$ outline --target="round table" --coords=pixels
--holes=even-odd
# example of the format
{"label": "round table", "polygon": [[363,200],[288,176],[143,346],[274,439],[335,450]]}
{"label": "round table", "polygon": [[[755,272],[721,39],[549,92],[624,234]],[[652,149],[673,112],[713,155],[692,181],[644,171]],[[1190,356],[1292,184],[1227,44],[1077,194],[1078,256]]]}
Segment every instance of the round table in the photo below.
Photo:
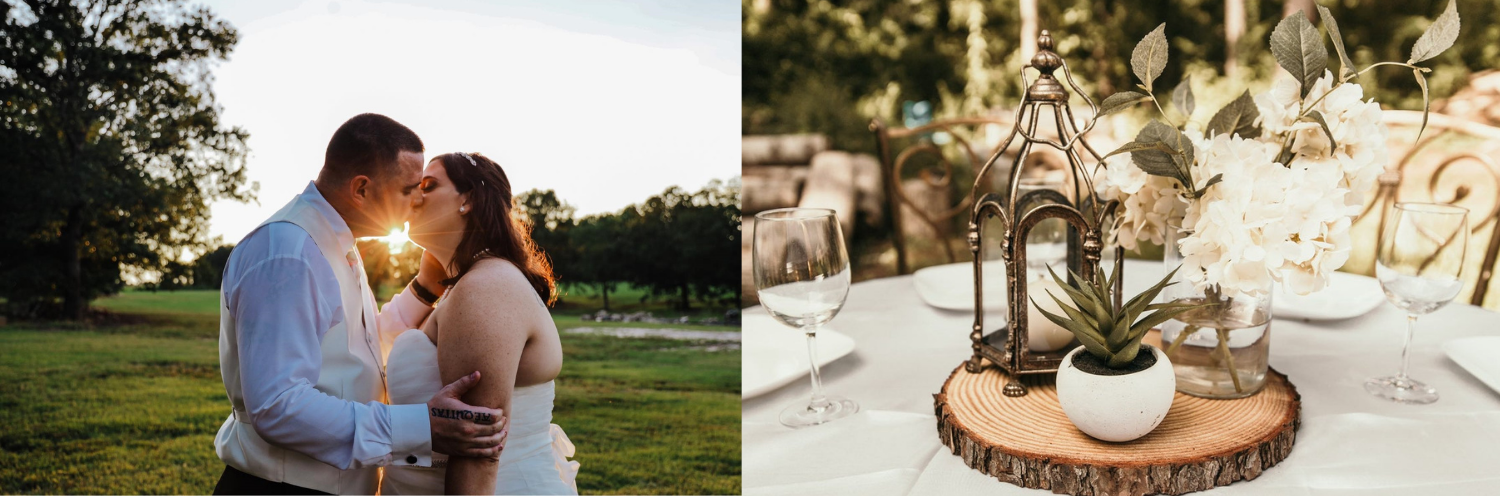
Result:
{"label": "round table", "polygon": [[[1394,374],[1399,366],[1406,316],[1388,303],[1363,316],[1340,321],[1307,321],[1279,319],[1273,320],[1270,364],[1294,381],[1302,397],[1302,424],[1291,456],[1256,479],[1208,491],[1213,494],[1495,494],[1500,484],[1500,395],[1448,358],[1441,348],[1444,341],[1471,336],[1500,336],[1500,313],[1456,302],[1420,320],[1411,350],[1410,375],[1437,388],[1442,399],[1431,405],[1402,405],[1366,394],[1361,385],[1367,378]],[[862,411],[854,417],[798,431],[779,425],[776,414],[789,404],[806,404],[811,389],[806,378],[742,403],[744,467],[743,486],[746,494],[1051,494],[1006,484],[970,469],[937,440],[933,397],[950,373],[971,354],[969,334],[973,312],[941,310],[925,304],[914,289],[911,275],[854,283],[844,308],[828,327],[850,336],[856,343],[854,352],[822,368],[826,392],[858,400]],[[1131,295],[1163,276],[1161,262],[1129,260],[1125,267],[1125,291]],[[743,339],[756,340],[755,330],[746,328]],[[745,312],[765,314],[760,306]]]}

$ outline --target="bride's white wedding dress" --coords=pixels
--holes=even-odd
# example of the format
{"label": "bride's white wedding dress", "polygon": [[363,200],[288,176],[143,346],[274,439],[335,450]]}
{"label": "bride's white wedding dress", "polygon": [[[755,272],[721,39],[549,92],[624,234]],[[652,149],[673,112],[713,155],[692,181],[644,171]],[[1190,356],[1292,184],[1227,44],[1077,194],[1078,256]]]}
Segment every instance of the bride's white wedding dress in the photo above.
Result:
{"label": "bride's white wedding dress", "polygon": [[[509,418],[509,434],[500,458],[494,494],[577,494],[575,479],[579,464],[566,458],[574,454],[574,448],[560,427],[551,423],[554,395],[554,381],[537,385],[515,388],[506,414]],[[400,334],[393,344],[387,362],[388,393],[391,404],[425,404],[443,387],[438,367],[437,348],[421,329],[410,329]],[[433,453],[433,467],[398,466],[385,468],[380,494],[443,494],[447,455]]]}

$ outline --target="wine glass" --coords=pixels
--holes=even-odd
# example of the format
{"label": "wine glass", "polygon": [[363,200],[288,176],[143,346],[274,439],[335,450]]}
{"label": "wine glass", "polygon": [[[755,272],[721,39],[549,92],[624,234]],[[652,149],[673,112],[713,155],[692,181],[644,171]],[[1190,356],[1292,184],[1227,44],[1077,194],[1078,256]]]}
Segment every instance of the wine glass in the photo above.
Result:
{"label": "wine glass", "polygon": [[1408,325],[1399,375],[1369,379],[1364,386],[1369,393],[1398,402],[1413,404],[1427,404],[1437,401],[1439,396],[1435,389],[1407,375],[1410,345],[1418,317],[1440,309],[1457,296],[1462,287],[1461,277],[1468,240],[1467,209],[1455,206],[1425,203],[1397,203],[1392,211],[1393,219],[1378,248],[1376,274],[1388,301],[1408,313]]}
{"label": "wine glass", "polygon": [[851,282],[851,269],[840,226],[834,211],[826,209],[787,208],[765,211],[756,215],[753,246],[753,272],[761,304],[779,321],[806,333],[812,385],[812,398],[808,405],[793,405],[782,411],[779,417],[782,424],[795,428],[817,425],[846,417],[858,411],[858,404],[851,400],[825,395],[816,356],[815,338],[817,330],[836,315],[844,304]]}

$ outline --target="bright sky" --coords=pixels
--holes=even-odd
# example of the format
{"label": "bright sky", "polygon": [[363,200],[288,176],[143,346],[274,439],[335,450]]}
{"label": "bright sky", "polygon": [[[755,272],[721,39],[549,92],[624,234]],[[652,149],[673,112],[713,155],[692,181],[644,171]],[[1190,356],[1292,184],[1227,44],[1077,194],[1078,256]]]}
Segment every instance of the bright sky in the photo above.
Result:
{"label": "bright sky", "polygon": [[225,126],[242,126],[250,132],[249,180],[260,182],[259,203],[213,202],[210,234],[233,244],[305,187],[317,174],[329,138],[341,122],[363,111],[386,114],[415,130],[425,143],[428,157],[452,151],[483,152],[504,166],[516,192],[552,188],[581,215],[614,211],[676,185],[695,191],[713,179],[727,179],[740,173],[740,4],[733,2],[668,1],[644,2],[591,1],[573,2],[531,1],[484,2],[449,0],[423,2],[307,1],[218,1],[201,2],[239,29],[240,41],[228,60],[217,67],[215,88]]}

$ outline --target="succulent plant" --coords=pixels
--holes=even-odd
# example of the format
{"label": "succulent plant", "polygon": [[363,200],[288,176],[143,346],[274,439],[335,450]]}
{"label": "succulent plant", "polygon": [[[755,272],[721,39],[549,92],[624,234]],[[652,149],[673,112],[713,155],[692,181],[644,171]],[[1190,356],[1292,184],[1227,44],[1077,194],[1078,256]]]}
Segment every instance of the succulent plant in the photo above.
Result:
{"label": "succulent plant", "polygon": [[[1070,306],[1048,290],[1049,294],[1067,316],[1059,316],[1037,307],[1045,317],[1074,334],[1089,353],[1100,359],[1110,368],[1124,368],[1137,357],[1143,336],[1153,327],[1183,312],[1203,306],[1180,303],[1151,303],[1175,275],[1176,268],[1158,283],[1136,295],[1117,310],[1112,303],[1113,280],[1096,271],[1091,281],[1069,270],[1072,280],[1059,286],[1074,303]],[[1049,266],[1054,281],[1063,281]],[[1148,311],[1153,312],[1143,318],[1139,316]]]}

